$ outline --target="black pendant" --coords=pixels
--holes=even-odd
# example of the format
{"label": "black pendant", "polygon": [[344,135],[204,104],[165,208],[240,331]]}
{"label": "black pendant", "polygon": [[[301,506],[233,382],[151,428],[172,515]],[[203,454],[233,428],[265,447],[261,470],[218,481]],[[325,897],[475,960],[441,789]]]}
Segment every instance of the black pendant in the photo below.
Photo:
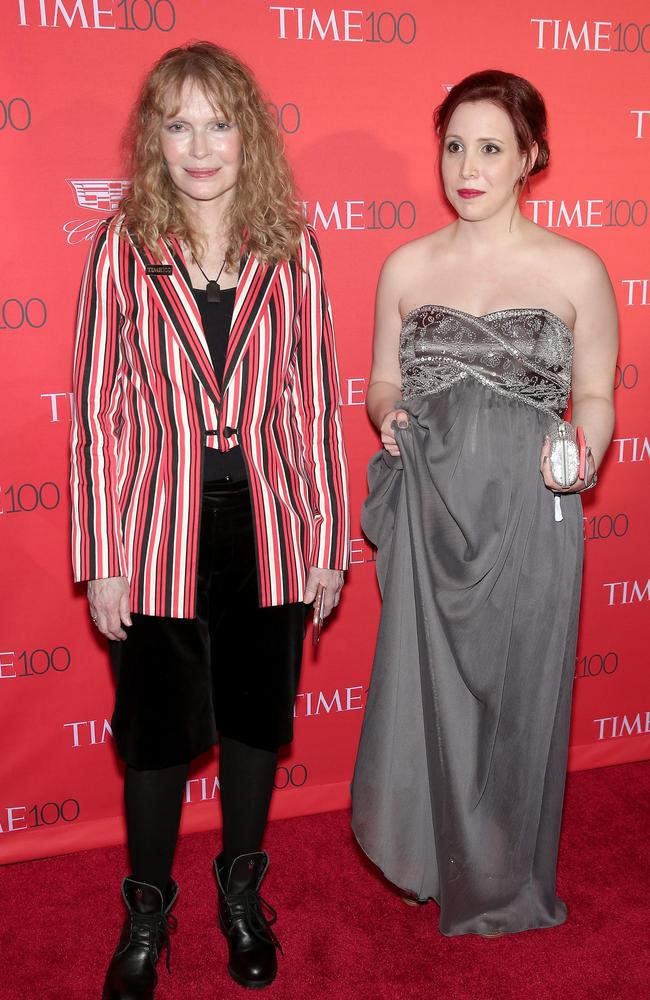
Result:
{"label": "black pendant", "polygon": [[207,297],[207,303],[219,303],[221,300],[221,291],[219,283],[215,280],[209,280],[206,287]]}

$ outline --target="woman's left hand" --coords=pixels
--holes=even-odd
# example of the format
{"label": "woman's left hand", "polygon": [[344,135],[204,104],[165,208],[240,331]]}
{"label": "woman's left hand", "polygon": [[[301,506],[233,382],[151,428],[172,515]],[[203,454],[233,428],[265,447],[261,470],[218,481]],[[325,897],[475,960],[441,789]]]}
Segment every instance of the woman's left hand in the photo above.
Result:
{"label": "woman's left hand", "polygon": [[314,601],[319,583],[324,587],[323,600],[323,615],[325,619],[339,603],[341,590],[344,582],[344,573],[340,570],[323,569],[311,566],[309,571],[304,598],[304,604],[310,604]]}
{"label": "woman's left hand", "polygon": [[553,478],[551,471],[550,460],[551,443],[549,437],[545,436],[541,451],[540,462],[540,470],[545,484],[547,488],[555,493],[578,493],[583,491],[592,483],[596,471],[593,456],[589,453],[587,464],[586,479],[577,479],[570,487],[563,487],[557,484]]}

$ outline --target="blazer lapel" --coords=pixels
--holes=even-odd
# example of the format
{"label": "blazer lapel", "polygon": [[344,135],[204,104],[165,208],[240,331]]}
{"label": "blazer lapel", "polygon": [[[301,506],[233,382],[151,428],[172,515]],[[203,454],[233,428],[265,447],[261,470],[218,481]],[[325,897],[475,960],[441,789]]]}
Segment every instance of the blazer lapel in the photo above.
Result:
{"label": "blazer lapel", "polygon": [[233,316],[222,383],[222,396],[226,391],[227,387],[252,335],[256,331],[259,318],[271,295],[278,272],[277,266],[260,263],[252,254],[248,254],[242,264],[235,297]]}
{"label": "blazer lapel", "polygon": [[163,267],[171,268],[171,273],[156,273],[154,268],[161,263],[153,258],[148,251],[132,242],[137,262],[141,269],[145,282],[186,354],[198,379],[217,406],[220,401],[220,393],[202,325],[200,313],[190,283],[177,240],[170,240],[171,246],[161,238],[159,246],[163,255]]}

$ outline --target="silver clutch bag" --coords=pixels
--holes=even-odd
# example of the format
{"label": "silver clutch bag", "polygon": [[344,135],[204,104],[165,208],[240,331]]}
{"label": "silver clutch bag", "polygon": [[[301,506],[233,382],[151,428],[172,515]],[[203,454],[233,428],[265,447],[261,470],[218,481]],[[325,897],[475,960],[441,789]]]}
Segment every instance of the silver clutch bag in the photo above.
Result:
{"label": "silver clutch bag", "polygon": [[554,424],[549,434],[550,440],[550,467],[553,480],[560,486],[564,488],[572,486],[578,478],[580,462],[579,457],[579,449],[574,428],[569,422],[561,421]]}

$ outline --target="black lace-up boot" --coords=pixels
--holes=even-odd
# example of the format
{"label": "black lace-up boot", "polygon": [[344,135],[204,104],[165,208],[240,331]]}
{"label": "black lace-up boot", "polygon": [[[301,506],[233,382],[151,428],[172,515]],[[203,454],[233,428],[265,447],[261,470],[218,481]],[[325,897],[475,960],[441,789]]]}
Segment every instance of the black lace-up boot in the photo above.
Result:
{"label": "black lace-up boot", "polygon": [[228,943],[229,953],[228,972],[235,982],[249,988],[261,988],[272,984],[277,972],[276,948],[283,952],[271,926],[277,919],[277,913],[260,896],[259,889],[269,864],[267,852],[257,852],[236,858],[227,874],[224,868],[221,854],[214,862],[218,891],[219,926]]}
{"label": "black lace-up boot", "polygon": [[158,979],[156,967],[162,949],[167,949],[167,968],[170,972],[170,949],[169,932],[176,930],[176,919],[170,913],[178,894],[178,885],[170,879],[164,900],[159,888],[125,877],[122,886],[122,892],[128,913],[117,948],[110,962],[105,981],[102,1000],[152,1000]]}

